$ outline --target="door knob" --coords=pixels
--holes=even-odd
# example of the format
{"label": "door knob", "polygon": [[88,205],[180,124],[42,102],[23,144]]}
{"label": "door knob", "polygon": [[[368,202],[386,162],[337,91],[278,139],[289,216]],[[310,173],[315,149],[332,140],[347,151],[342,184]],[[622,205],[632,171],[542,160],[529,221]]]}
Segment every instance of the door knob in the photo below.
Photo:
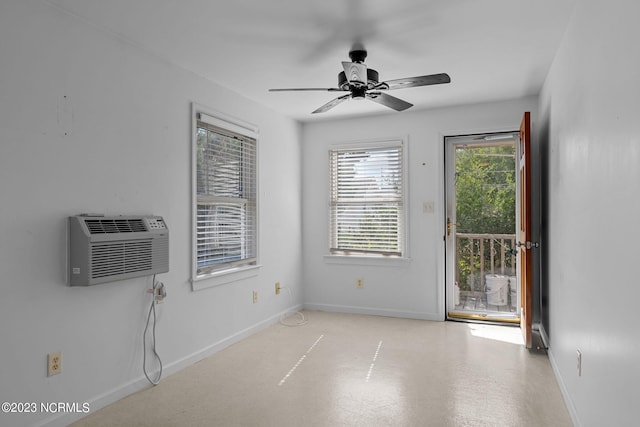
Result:
{"label": "door knob", "polygon": [[514,244],[518,247],[525,247],[526,249],[539,248],[539,246],[540,246],[538,242],[530,242],[532,241],[520,242],[519,241]]}

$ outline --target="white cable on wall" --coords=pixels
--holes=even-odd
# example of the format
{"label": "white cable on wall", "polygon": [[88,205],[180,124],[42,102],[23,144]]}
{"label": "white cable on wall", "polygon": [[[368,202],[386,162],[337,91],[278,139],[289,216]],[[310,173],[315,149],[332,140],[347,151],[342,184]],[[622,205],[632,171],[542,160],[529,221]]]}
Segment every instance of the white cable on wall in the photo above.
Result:
{"label": "white cable on wall", "polygon": [[[298,316],[299,320],[295,322],[291,323],[292,322],[285,322],[285,319],[286,313],[281,316],[280,319],[280,324],[290,327],[295,327],[304,325],[308,322],[306,318],[302,312],[298,311],[297,310],[294,314]],[[292,292],[289,287],[283,286],[279,289],[286,289],[289,293],[289,294],[293,299]]]}
{"label": "white cable on wall", "polygon": [[[152,288],[150,292],[152,295],[152,299],[147,318],[142,340],[143,346],[143,371],[145,376],[150,383],[154,385],[159,384],[162,374],[163,367],[162,362],[156,350],[156,310],[155,306],[157,297],[161,301],[166,295],[164,288],[164,284],[156,282],[156,277],[154,274]],[[152,338],[152,349],[153,355],[159,364],[159,371],[156,379],[151,379],[150,375],[147,373],[146,362],[147,357],[146,352],[146,338],[152,314],[153,315]]]}

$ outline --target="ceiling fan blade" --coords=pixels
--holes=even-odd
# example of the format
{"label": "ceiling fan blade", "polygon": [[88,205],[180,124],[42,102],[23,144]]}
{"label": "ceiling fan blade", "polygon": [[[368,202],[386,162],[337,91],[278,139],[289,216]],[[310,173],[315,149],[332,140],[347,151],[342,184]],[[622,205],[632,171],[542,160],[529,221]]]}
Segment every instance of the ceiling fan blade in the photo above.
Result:
{"label": "ceiling fan blade", "polygon": [[365,97],[370,100],[385,106],[393,109],[397,111],[402,111],[408,109],[414,105],[412,104],[400,99],[381,92],[368,92]]}
{"label": "ceiling fan blade", "polygon": [[449,75],[445,73],[439,73],[441,74],[436,74],[391,80],[379,83],[375,88],[378,89],[387,89],[391,90],[411,87],[431,85],[450,83],[451,80]]}
{"label": "ceiling fan blade", "polygon": [[348,82],[357,86],[366,86],[368,82],[367,77],[367,68],[365,64],[354,62],[341,62]]}
{"label": "ceiling fan blade", "polygon": [[270,92],[291,91],[325,91],[334,92],[338,91],[340,92],[344,92],[345,90],[338,88],[277,88],[275,89],[269,89]]}
{"label": "ceiling fan blade", "polygon": [[351,97],[351,94],[347,94],[334,99],[331,101],[325,104],[314,111],[313,110],[312,114],[325,112],[343,102]]}

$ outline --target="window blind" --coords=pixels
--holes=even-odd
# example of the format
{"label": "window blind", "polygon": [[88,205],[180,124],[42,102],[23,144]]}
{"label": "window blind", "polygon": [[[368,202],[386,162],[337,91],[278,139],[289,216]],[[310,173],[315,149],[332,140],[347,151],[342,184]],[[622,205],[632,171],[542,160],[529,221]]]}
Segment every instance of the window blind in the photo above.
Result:
{"label": "window blind", "polygon": [[335,149],[330,151],[330,252],[346,254],[352,253],[402,256],[403,241],[403,199],[404,189],[403,152],[401,143],[396,143],[389,146],[359,149]]}
{"label": "window blind", "polygon": [[256,140],[198,120],[197,125],[197,152],[196,195],[197,199],[196,230],[197,275],[201,276],[218,270],[256,263],[257,243],[256,164]]}

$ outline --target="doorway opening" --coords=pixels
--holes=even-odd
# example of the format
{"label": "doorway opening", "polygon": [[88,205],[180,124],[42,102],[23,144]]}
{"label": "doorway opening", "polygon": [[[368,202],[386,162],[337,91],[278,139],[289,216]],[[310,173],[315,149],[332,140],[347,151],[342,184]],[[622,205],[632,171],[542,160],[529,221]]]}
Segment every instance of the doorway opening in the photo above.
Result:
{"label": "doorway opening", "polygon": [[517,207],[517,145],[518,131],[445,137],[446,203],[446,302],[448,319],[513,324],[520,324],[520,294],[517,262],[517,242],[516,227],[519,214]]}

